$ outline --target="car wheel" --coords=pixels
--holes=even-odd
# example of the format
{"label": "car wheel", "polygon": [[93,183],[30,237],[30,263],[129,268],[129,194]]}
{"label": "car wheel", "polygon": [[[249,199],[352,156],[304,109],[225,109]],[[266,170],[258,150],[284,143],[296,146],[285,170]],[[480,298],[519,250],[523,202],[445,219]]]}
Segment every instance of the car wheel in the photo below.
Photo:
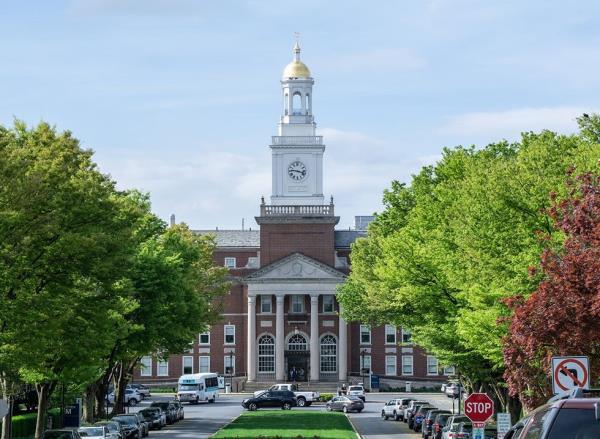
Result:
{"label": "car wheel", "polygon": [[302,397],[300,397],[297,399],[297,403],[298,407],[305,407],[306,405],[306,399]]}
{"label": "car wheel", "polygon": [[291,410],[291,408],[292,408],[290,403],[288,402],[284,402],[283,407],[282,405],[282,409],[287,410]]}
{"label": "car wheel", "polygon": [[384,410],[382,410],[381,415],[381,416],[383,419],[387,419],[385,416],[385,414]]}
{"label": "car wheel", "polygon": [[128,401],[128,405],[132,407],[137,405],[138,401],[134,398],[132,398]]}
{"label": "car wheel", "polygon": [[345,413],[348,413],[348,409],[347,406],[344,406],[342,410],[344,414]]}
{"label": "car wheel", "polygon": [[326,407],[326,411],[329,411],[329,413],[332,409],[330,405],[327,405]]}
{"label": "car wheel", "polygon": [[256,403],[251,403],[248,408],[249,408],[250,411],[256,411],[257,409],[258,408]]}
{"label": "car wheel", "polygon": [[400,416],[396,413],[394,415],[394,419],[395,421],[399,421],[400,420]]}
{"label": "car wheel", "polygon": [[[360,413],[361,413],[363,409],[358,409],[357,412]],[[386,419],[387,421],[387,418]]]}

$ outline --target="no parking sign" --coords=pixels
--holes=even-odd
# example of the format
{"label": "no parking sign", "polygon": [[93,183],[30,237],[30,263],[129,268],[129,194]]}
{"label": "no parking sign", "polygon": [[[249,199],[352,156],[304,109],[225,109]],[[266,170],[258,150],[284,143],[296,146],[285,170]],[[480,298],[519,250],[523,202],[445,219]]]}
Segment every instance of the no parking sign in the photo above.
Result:
{"label": "no parking sign", "polygon": [[572,357],[552,357],[552,369],[553,391],[556,394],[571,390],[575,388],[590,389],[589,362],[588,357],[582,356],[574,356]]}

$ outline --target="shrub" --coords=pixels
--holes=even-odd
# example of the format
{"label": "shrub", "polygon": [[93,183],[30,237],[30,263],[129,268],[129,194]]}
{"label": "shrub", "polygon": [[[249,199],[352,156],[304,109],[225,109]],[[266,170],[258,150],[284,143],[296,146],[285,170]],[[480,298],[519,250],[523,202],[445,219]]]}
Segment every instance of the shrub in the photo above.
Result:
{"label": "shrub", "polygon": [[317,399],[321,402],[326,402],[333,398],[335,394],[331,393],[321,393],[319,399]]}
{"label": "shrub", "polygon": [[[30,413],[28,414],[12,416],[12,437],[15,439],[22,439],[34,437],[35,432],[37,413]],[[52,419],[52,425],[58,428],[60,420],[60,410],[56,408],[48,411],[48,417]]]}

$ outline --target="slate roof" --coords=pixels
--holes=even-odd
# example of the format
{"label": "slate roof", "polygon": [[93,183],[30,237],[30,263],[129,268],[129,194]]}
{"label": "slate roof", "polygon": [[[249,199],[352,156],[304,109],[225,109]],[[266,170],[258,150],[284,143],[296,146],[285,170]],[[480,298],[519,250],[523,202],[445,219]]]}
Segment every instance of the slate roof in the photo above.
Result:
{"label": "slate roof", "polygon": [[215,235],[217,247],[233,247],[237,248],[252,247],[260,248],[260,230],[196,230],[193,232],[202,235]]}
{"label": "slate roof", "polygon": [[358,238],[367,236],[367,232],[359,230],[336,230],[334,236],[335,244],[335,248],[349,248],[352,243]]}

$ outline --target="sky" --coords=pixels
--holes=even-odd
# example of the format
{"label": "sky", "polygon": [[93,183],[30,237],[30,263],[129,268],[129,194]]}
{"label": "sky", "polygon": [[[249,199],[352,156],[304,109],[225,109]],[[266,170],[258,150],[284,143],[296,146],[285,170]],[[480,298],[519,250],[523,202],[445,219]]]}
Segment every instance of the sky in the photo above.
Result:
{"label": "sky", "polygon": [[382,192],[395,180],[410,182],[411,175],[440,158],[443,148],[459,145],[481,146],[503,139],[518,140],[521,132],[549,129],[563,133],[576,132],[575,118],[582,113],[598,111],[600,95],[600,2],[589,0],[574,2],[548,0],[508,1],[432,0],[372,1],[169,0],[1,0],[0,5],[0,124],[10,126],[15,118],[33,125],[43,120],[61,130],[71,130],[85,148],[93,149],[101,171],[111,175],[121,189],[136,188],[150,193],[154,211],[166,221],[172,213],[195,229],[240,229],[243,217],[246,227],[254,227],[261,196],[271,196],[270,136],[276,134],[281,99],[280,78],[284,67],[291,59],[295,32],[299,32],[303,59],[315,79],[313,106],[318,133],[325,137],[324,190],[326,199],[333,195],[341,228],[353,227],[354,215],[368,215],[381,210]]}

